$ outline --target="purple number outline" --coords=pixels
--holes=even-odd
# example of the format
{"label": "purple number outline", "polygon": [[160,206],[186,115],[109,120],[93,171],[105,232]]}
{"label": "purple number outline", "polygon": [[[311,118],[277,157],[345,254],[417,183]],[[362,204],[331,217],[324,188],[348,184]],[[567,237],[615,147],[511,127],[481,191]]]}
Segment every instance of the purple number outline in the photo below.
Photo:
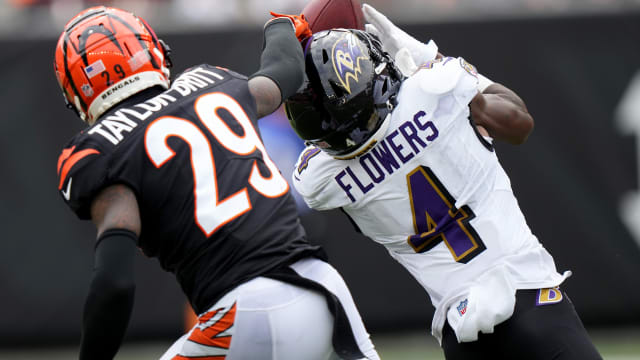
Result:
{"label": "purple number outline", "polygon": [[[408,237],[407,242],[417,253],[422,253],[432,249],[443,240],[457,263],[466,263],[485,250],[486,246],[470,223],[471,219],[475,218],[475,214],[466,204],[459,209],[455,208],[455,200],[429,167],[419,166],[407,175],[407,182],[414,225],[415,234]],[[418,217],[415,213],[424,214],[424,217]]]}

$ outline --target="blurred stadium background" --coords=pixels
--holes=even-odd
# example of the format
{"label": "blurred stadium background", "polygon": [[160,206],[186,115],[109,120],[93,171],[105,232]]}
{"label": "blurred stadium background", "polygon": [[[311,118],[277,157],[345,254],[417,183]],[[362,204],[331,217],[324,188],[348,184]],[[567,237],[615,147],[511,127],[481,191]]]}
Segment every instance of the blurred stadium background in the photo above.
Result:
{"label": "blurred stadium background", "polygon": [[[640,195],[639,190],[640,124],[640,0],[370,0],[372,4],[420,40],[435,39],[445,54],[463,56],[491,79],[506,84],[521,93],[536,121],[536,129],[524,147],[498,145],[498,151],[533,231],[554,256],[558,269],[575,273],[563,287],[571,297],[605,359],[640,359]],[[75,359],[79,336],[82,307],[91,273],[94,231],[91,224],[77,220],[58,197],[56,186],[56,159],[65,142],[84,126],[65,108],[51,68],[56,39],[66,21],[84,7],[102,4],[128,9],[147,19],[174,50],[175,73],[202,61],[249,74],[256,70],[262,41],[261,29],[269,10],[295,14],[303,8],[307,0],[123,0],[119,1],[37,0],[0,0],[0,67],[2,115],[0,122],[0,219],[3,231],[0,243],[0,359]],[[356,233],[340,212],[313,213],[299,204],[311,241],[324,245],[348,283],[383,359],[443,359],[429,329],[433,310],[424,291],[381,248]],[[186,301],[171,276],[158,269],[155,261],[140,256],[136,266],[138,283],[136,303],[126,340],[118,359],[155,359],[183,332]],[[287,178],[301,146],[280,111],[261,122],[261,130],[270,153]]]}

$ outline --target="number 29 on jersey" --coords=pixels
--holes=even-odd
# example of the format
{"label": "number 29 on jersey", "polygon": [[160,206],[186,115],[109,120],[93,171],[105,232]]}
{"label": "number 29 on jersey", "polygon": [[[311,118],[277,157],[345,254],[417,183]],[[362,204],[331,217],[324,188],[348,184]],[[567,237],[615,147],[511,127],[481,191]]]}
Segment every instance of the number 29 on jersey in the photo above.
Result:
{"label": "number 29 on jersey", "polygon": [[[145,147],[149,157],[155,166],[161,168],[176,155],[166,142],[169,137],[177,137],[184,141],[190,148],[194,184],[195,202],[195,221],[205,234],[209,236],[225,224],[250,210],[251,204],[246,187],[224,199],[220,199],[214,159],[209,139],[200,128],[187,119],[170,116],[165,116],[157,119],[147,127],[145,138]],[[195,103],[195,111],[199,119],[216,141],[230,151],[239,155],[248,155],[257,150],[261,152],[264,161],[271,173],[270,177],[263,177],[258,169],[258,165],[254,159],[252,170],[247,180],[249,185],[264,197],[279,197],[288,191],[288,184],[268,155],[253,125],[243,109],[236,100],[224,93],[210,93],[200,97]],[[244,133],[241,137],[230,129],[217,112],[221,109],[228,111],[242,128]]]}

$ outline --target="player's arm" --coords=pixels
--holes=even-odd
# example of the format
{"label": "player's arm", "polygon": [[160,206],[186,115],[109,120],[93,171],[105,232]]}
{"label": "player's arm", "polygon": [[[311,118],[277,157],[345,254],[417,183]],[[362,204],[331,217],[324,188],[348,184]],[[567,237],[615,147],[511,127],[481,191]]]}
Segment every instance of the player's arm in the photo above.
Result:
{"label": "player's arm", "polygon": [[366,31],[377,36],[382,43],[383,49],[392,57],[403,74],[408,77],[412,75],[420,66],[429,61],[442,57],[435,42],[431,40],[426,43],[421,42],[395,25],[384,15],[368,4],[364,4],[362,7],[364,17],[367,22],[364,27]]}
{"label": "player's arm", "polygon": [[133,272],[133,264],[137,246],[137,240],[141,226],[137,200],[132,190],[123,185],[112,185],[101,191],[92,202],[91,215],[98,232],[95,253],[93,276],[83,312],[82,335],[79,359],[113,359],[119,348],[126,330],[133,305],[135,288]]}
{"label": "player's arm", "polygon": [[524,143],[533,129],[534,121],[532,117],[529,113],[524,102],[515,92],[500,84],[496,83],[492,83],[481,92],[474,97],[470,105],[471,116],[481,132],[484,128],[492,138],[503,141],[516,145]]}
{"label": "player's arm", "polygon": [[[480,92],[473,100],[471,104],[472,116],[480,132],[484,135],[490,135],[495,139],[504,141],[514,144],[520,144],[525,141],[533,128],[533,120],[524,103],[513,91],[478,74],[479,82],[478,87]],[[384,49],[394,57],[397,65],[405,76],[410,76],[417,70],[419,65],[431,60],[443,57],[434,42],[422,43],[396,26],[385,16],[369,5],[365,4],[362,9],[367,23],[365,27],[367,31],[376,35],[381,39]]]}
{"label": "player's arm", "polygon": [[249,84],[249,89],[256,102],[258,116],[261,117],[270,114],[280,106],[283,100],[292,95],[298,90],[302,83],[304,74],[304,62],[302,49],[296,35],[296,30],[291,20],[286,17],[280,17],[270,20],[264,27],[264,43],[259,70],[250,77]]}

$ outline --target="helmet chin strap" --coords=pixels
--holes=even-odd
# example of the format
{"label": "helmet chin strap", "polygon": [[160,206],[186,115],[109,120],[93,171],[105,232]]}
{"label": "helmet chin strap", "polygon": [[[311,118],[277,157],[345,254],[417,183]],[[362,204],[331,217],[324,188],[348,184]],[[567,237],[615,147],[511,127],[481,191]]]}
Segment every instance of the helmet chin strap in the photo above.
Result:
{"label": "helmet chin strap", "polygon": [[[335,159],[340,160],[348,160],[353,159],[364,154],[377,144],[380,139],[385,135],[391,121],[390,122],[391,113],[389,112],[384,119],[376,132],[362,145],[358,148],[350,153],[344,155],[338,156],[334,156]],[[389,101],[387,101],[388,105],[392,110],[393,106]]]}
{"label": "helmet chin strap", "polygon": [[390,98],[384,103],[375,104],[374,106],[378,109],[384,109],[388,111],[390,113],[394,108],[394,103],[392,98]]}
{"label": "helmet chin strap", "polygon": [[65,106],[69,109],[73,111],[76,115],[82,119],[81,113],[79,112],[77,107],[68,100],[64,92],[63,93],[63,98],[65,102]]}
{"label": "helmet chin strap", "polygon": [[164,61],[166,65],[164,65],[168,68],[172,68],[173,67],[173,63],[170,57],[172,51],[169,45],[161,39],[158,39],[158,42],[161,44],[164,55]]}
{"label": "helmet chin strap", "polygon": [[383,62],[376,66],[374,70],[377,75],[381,74],[384,70],[386,68],[387,64],[386,62]]}

